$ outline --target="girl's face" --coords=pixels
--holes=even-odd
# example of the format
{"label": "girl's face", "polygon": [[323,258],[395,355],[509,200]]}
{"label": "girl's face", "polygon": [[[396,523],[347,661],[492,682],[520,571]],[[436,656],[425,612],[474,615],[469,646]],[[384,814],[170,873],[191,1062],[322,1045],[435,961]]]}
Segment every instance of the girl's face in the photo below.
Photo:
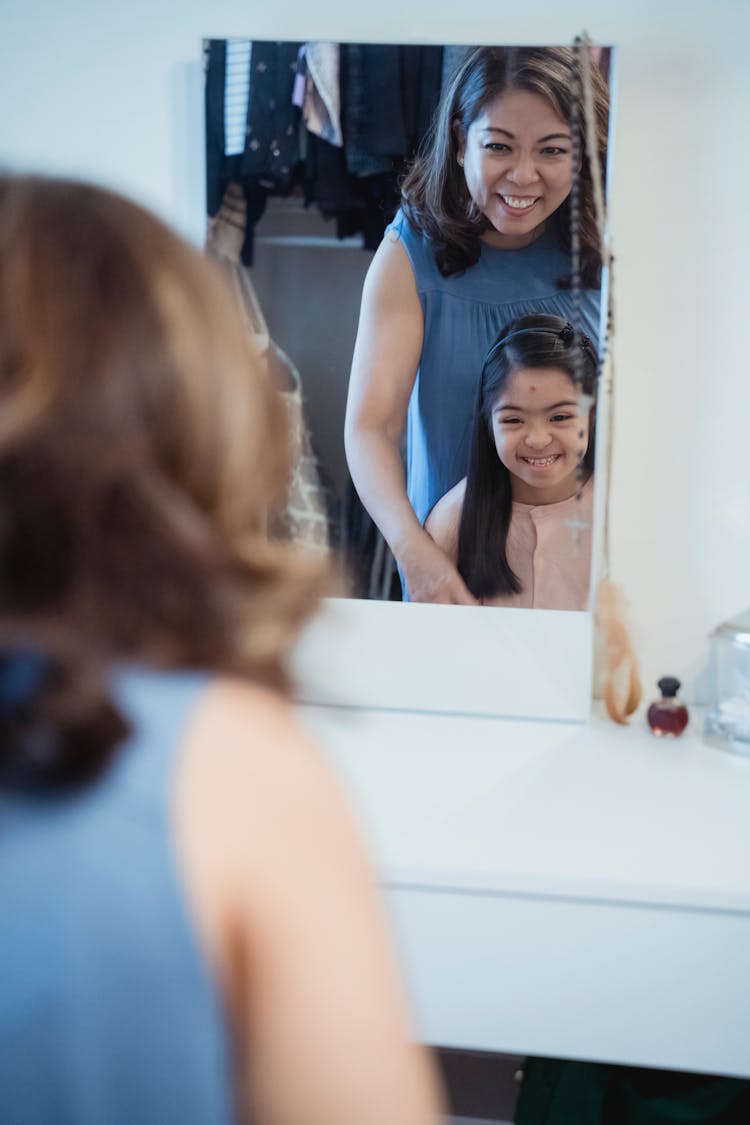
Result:
{"label": "girl's face", "polygon": [[578,488],[577,467],[587,448],[589,432],[588,415],[581,416],[578,409],[575,384],[566,372],[558,368],[516,368],[511,373],[492,409],[492,430],[498,456],[511,475],[512,495],[514,500],[534,505],[554,503],[572,496]]}
{"label": "girl's face", "polygon": [[543,230],[545,221],[557,210],[570,193],[573,179],[571,133],[567,123],[559,117],[542,95],[512,89],[503,94],[485,108],[472,123],[466,135],[460,135],[458,156],[463,162],[463,170],[468,190],[475,204],[492,226],[483,237],[490,244],[509,249],[519,248],[534,240]]}

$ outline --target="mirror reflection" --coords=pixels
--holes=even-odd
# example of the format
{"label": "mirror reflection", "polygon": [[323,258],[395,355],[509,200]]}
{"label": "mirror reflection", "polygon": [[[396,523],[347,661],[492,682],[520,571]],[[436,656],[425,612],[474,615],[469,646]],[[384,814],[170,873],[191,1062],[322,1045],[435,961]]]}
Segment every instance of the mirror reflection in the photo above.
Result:
{"label": "mirror reflection", "polygon": [[[227,263],[249,322],[289,408],[296,464],[286,523],[278,533],[345,552],[355,596],[578,610],[588,608],[597,361],[602,275],[586,138],[577,109],[578,59],[568,47],[450,47],[210,40],[206,43],[207,246]],[[595,140],[602,169],[606,167],[610,51],[599,47],[590,70]]]}

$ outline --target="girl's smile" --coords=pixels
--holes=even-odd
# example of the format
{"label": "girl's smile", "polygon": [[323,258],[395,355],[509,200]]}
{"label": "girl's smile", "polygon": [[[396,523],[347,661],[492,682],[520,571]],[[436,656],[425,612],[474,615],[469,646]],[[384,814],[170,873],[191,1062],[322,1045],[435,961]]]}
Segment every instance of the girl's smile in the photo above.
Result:
{"label": "girl's smile", "polygon": [[567,373],[557,368],[518,368],[510,375],[493,409],[492,416],[493,435],[498,456],[510,473],[513,500],[536,505],[553,503],[567,498],[575,493],[579,485],[577,469],[588,445],[588,418],[579,414],[575,385]]}
{"label": "girl's smile", "polygon": [[541,470],[548,468],[557,463],[560,458],[561,454],[555,454],[542,459],[537,458],[522,457],[522,459],[534,469]]}

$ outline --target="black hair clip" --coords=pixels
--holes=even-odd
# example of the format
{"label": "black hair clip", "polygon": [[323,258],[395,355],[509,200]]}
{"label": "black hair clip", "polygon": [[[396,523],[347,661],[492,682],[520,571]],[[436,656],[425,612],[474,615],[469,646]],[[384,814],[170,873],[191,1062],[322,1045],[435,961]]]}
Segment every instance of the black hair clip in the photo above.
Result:
{"label": "black hair clip", "polygon": [[564,345],[564,346],[568,347],[573,343],[575,335],[573,327],[568,321],[558,333],[559,338]]}
{"label": "black hair clip", "polygon": [[597,352],[591,339],[586,333],[581,333],[579,337],[579,346],[584,353],[595,366],[597,363]]}
{"label": "black hair clip", "polygon": [[5,649],[0,652],[0,715],[17,715],[31,706],[48,681],[50,670],[50,662],[47,656],[39,650],[28,648],[20,648],[13,650]]}

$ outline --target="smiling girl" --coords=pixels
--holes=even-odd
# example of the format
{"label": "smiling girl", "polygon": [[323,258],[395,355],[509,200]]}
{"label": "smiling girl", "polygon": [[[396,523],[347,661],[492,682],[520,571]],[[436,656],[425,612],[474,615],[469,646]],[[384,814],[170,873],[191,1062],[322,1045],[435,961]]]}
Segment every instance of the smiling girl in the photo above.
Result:
{"label": "smiling girl", "polygon": [[536,608],[580,610],[587,609],[591,550],[591,518],[593,493],[594,413],[581,409],[575,381],[578,370],[583,394],[593,403],[597,369],[596,353],[589,339],[559,317],[538,315],[519,318],[507,324],[486,357],[477,396],[468,474],[438,502],[426,520],[425,529],[455,564],[470,593],[484,604]]}

